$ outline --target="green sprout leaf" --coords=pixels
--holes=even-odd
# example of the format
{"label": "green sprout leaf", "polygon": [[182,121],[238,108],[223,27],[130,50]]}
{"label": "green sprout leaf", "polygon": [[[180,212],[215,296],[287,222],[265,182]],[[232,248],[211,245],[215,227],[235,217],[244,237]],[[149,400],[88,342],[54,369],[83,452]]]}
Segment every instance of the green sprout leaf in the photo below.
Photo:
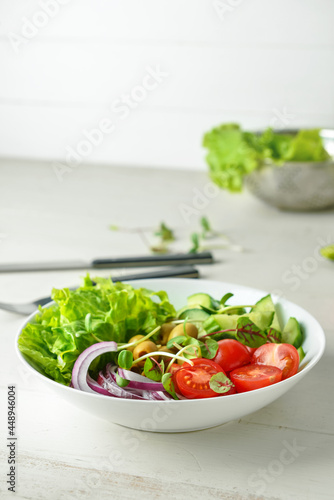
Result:
{"label": "green sprout leaf", "polygon": [[173,378],[172,377],[171,373],[166,373],[162,376],[162,380],[161,381],[166,392],[170,394],[175,400],[178,400],[179,399],[176,394],[174,385],[171,378]]}
{"label": "green sprout leaf", "polygon": [[116,382],[119,387],[125,387],[131,382],[128,380],[122,378],[122,376],[121,378],[117,372],[116,377]]}
{"label": "green sprout leaf", "polygon": [[277,330],[273,328],[268,328],[270,329],[266,329],[265,332],[267,336],[267,342],[276,343],[281,343],[282,341],[282,333]]}
{"label": "green sprout leaf", "polygon": [[154,232],[155,236],[161,237],[160,238],[160,242],[159,242],[155,245],[151,246],[150,249],[153,253],[163,254],[168,253],[169,249],[169,244],[174,241],[175,241],[175,237],[173,232],[171,228],[167,227],[167,225],[163,222],[162,221],[158,229]]}
{"label": "green sprout leaf", "polygon": [[322,256],[330,260],[334,260],[334,245],[328,245],[328,246],[321,248],[320,252]]}
{"label": "green sprout leaf", "polygon": [[125,349],[121,351],[118,356],[118,363],[119,367],[123,369],[130,370],[132,366],[133,362],[133,356],[132,352]]}
{"label": "green sprout leaf", "polygon": [[183,356],[187,359],[191,359],[195,358],[200,357],[202,356],[201,352],[200,343],[198,340],[192,337],[188,337],[183,343],[184,346],[188,348],[182,352],[182,356]]}
{"label": "green sprout leaf", "polygon": [[154,381],[160,382],[162,378],[163,372],[163,368],[157,361],[156,363],[154,359],[150,357],[146,359],[144,366],[144,375],[148,378]]}
{"label": "green sprout leaf", "polygon": [[236,339],[246,345],[250,347],[258,347],[262,345],[267,342],[267,337],[266,333],[259,328],[247,317],[240,317],[237,322]]}
{"label": "green sprout leaf", "polygon": [[165,242],[170,242],[175,241],[175,237],[172,229],[168,227],[167,226],[164,222],[161,222],[161,223],[158,230],[155,233],[156,236],[160,236],[161,240]]}
{"label": "green sprout leaf", "polygon": [[199,342],[200,347],[202,356],[203,358],[212,359],[215,357],[219,346],[218,347],[218,342],[213,339],[209,337],[206,338]]}
{"label": "green sprout leaf", "polygon": [[207,217],[203,216],[200,220],[200,223],[202,227],[202,237],[205,239],[211,232],[212,234],[212,229]]}
{"label": "green sprout leaf", "polygon": [[234,385],[230,379],[222,372],[218,372],[218,373],[212,376],[209,383],[211,389],[215,392],[221,394],[227,393]]}
{"label": "green sprout leaf", "polygon": [[196,253],[199,251],[200,245],[200,238],[198,233],[192,233],[190,238],[192,243],[192,247],[189,251],[189,253]]}
{"label": "green sprout leaf", "polygon": [[183,345],[183,341],[184,343],[188,338],[188,336],[182,335],[175,337],[168,341],[166,346],[168,349],[172,349],[174,347],[174,343],[176,343],[180,345]]}

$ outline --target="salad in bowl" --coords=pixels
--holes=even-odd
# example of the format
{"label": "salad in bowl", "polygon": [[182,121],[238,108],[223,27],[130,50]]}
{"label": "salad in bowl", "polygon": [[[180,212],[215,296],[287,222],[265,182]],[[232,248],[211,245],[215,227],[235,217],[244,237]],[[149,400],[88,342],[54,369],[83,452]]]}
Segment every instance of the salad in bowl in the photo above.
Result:
{"label": "salad in bowl", "polygon": [[[32,369],[72,402],[98,415],[120,424],[138,428],[152,415],[152,405],[174,408],[166,422],[155,423],[156,428],[149,430],[168,431],[193,430],[217,425],[255,410],[274,400],[295,384],[321,357],[324,347],[324,337],[321,327],[306,311],[286,301],[278,308],[271,296],[253,289],[203,280],[169,279],[139,283],[139,289],[125,283],[114,283],[109,279],[95,278],[93,282],[88,275],[77,290],[53,290],[53,301],[28,319],[20,330],[17,341],[20,357]],[[152,291],[153,285],[161,285],[162,291]],[[136,407],[135,411],[129,412],[128,404]],[[198,412],[193,414],[192,405],[198,406]],[[212,414],[209,408],[218,408]]]}

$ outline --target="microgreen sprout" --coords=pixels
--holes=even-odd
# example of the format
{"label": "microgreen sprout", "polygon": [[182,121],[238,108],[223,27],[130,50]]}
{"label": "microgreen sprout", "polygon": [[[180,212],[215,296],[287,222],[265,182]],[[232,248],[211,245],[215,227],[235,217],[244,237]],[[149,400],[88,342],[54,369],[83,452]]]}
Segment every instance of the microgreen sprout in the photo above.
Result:
{"label": "microgreen sprout", "polygon": [[156,359],[152,357],[148,357],[145,362],[144,367],[144,375],[152,380],[159,382],[161,379],[164,373],[164,363],[163,359],[160,364]]}
{"label": "microgreen sprout", "polygon": [[[138,358],[134,361],[132,366],[134,366],[141,361],[149,357],[156,356],[164,356],[175,359],[179,359],[183,361],[184,361],[184,357],[179,356],[176,354],[169,353],[161,351],[157,351],[155,352],[151,352],[144,355]],[[192,366],[193,364],[190,359],[188,361]]]}
{"label": "microgreen sprout", "polygon": [[189,253],[196,253],[200,251],[200,237],[198,233],[192,233],[190,237],[192,244],[192,246],[190,250],[189,249]]}
{"label": "microgreen sprout", "polygon": [[155,358],[152,357],[148,359],[151,359],[152,363],[156,364],[157,367],[163,375],[164,371],[164,364],[163,359],[160,364]]}
{"label": "microgreen sprout", "polygon": [[200,223],[202,227],[202,234],[203,238],[206,238],[211,232],[212,234],[212,230],[210,222],[209,222],[207,217],[203,216],[200,221]]}
{"label": "microgreen sprout", "polygon": [[[174,232],[165,222],[161,222],[158,228],[150,227],[127,228],[112,224],[108,226],[110,230],[115,231],[136,234],[138,235],[149,250],[156,254],[172,253],[170,246],[176,239]],[[195,253],[217,249],[222,249],[226,248],[235,251],[241,251],[244,249],[239,245],[234,245],[226,235],[213,229],[207,217],[203,215],[200,219],[201,230],[197,232],[193,232],[190,236],[192,246],[188,253]],[[225,241],[224,242],[216,245],[210,243],[210,245],[204,245],[203,242],[213,238],[218,238]],[[156,244],[152,244],[150,241],[154,237],[159,238]]]}
{"label": "microgreen sprout", "polygon": [[145,336],[142,338],[138,340],[131,343],[123,344],[119,344],[118,351],[121,350],[126,349],[129,347],[134,347],[139,344],[146,340],[152,336],[160,330],[161,326],[159,326],[157,327]]}
{"label": "microgreen sprout", "polygon": [[[184,347],[180,346],[176,341],[172,344],[179,350],[176,356],[175,354],[175,359],[181,359],[183,362],[186,361],[193,365],[193,363],[191,359],[183,357],[183,352],[184,352],[190,348],[197,349],[197,350],[199,354],[198,358],[199,357],[201,356],[201,351],[199,346],[195,345],[188,345]],[[166,369],[166,373],[169,372],[169,371],[171,367],[174,362],[174,358],[173,360],[172,358]]]}
{"label": "microgreen sprout", "polygon": [[162,241],[171,242],[171,241],[175,241],[175,237],[172,229],[168,228],[166,224],[163,222],[162,221],[159,228],[155,233],[155,235],[160,237]]}

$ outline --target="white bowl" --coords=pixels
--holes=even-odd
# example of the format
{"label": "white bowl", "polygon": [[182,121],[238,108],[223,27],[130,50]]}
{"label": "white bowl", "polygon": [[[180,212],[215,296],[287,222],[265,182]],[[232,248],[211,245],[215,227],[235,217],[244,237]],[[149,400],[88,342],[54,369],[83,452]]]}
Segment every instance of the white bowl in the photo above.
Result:
{"label": "white bowl", "polygon": [[[284,323],[291,316],[296,317],[302,325],[305,335],[303,346],[306,355],[300,366],[300,371],[292,377],[274,385],[246,393],[204,399],[161,402],[119,399],[96,394],[82,392],[58,383],[46,377],[33,368],[18,349],[17,343],[19,335],[27,323],[32,322],[36,313],[29,316],[21,327],[16,339],[16,344],[18,355],[27,368],[65,399],[72,404],[99,417],[120,425],[136,429],[157,432],[181,432],[198,430],[213,427],[244,416],[258,410],[274,401],[289,390],[311,370],[320,359],[324,351],[325,345],[325,335],[320,325],[313,316],[300,307],[286,300],[279,300],[273,295],[274,303],[279,304],[278,311]],[[156,291],[161,290],[166,290],[172,303],[177,309],[185,304],[187,296],[197,292],[208,293],[214,297],[219,298],[228,292],[235,293],[234,297],[230,300],[230,304],[249,304],[254,303],[268,293],[260,290],[234,284],[204,280],[180,279],[167,279],[137,280],[131,283],[135,288],[145,287]],[[51,303],[44,306],[50,307]]]}

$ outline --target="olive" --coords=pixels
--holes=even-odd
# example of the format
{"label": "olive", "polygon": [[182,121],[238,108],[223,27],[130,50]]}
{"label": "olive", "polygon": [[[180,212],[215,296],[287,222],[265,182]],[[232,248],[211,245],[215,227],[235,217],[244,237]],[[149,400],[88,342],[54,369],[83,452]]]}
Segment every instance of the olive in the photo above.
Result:
{"label": "olive", "polygon": [[171,332],[168,338],[168,341],[178,336],[181,336],[185,334],[191,337],[196,338],[197,338],[198,334],[198,330],[196,326],[194,324],[190,323],[186,322],[188,323],[183,323],[176,326]]}
{"label": "olive", "polygon": [[[132,343],[137,341],[145,337],[143,336],[145,335],[141,335],[140,334],[133,336],[129,341],[128,343]],[[133,351],[136,346],[130,346],[126,349],[128,350],[132,352],[133,352]]]}
{"label": "olive", "polygon": [[169,323],[164,323],[161,327],[160,331],[161,341],[162,345],[166,345],[167,343],[170,332],[174,329],[175,325],[175,324],[171,322]]}
{"label": "olive", "polygon": [[[157,351],[157,347],[156,344],[149,340],[146,340],[137,345],[133,350],[133,356],[134,360],[136,360],[144,355]],[[139,366],[144,366],[146,359],[145,357],[145,359],[136,364]],[[156,359],[158,358],[157,354],[156,356],[152,356]]]}

